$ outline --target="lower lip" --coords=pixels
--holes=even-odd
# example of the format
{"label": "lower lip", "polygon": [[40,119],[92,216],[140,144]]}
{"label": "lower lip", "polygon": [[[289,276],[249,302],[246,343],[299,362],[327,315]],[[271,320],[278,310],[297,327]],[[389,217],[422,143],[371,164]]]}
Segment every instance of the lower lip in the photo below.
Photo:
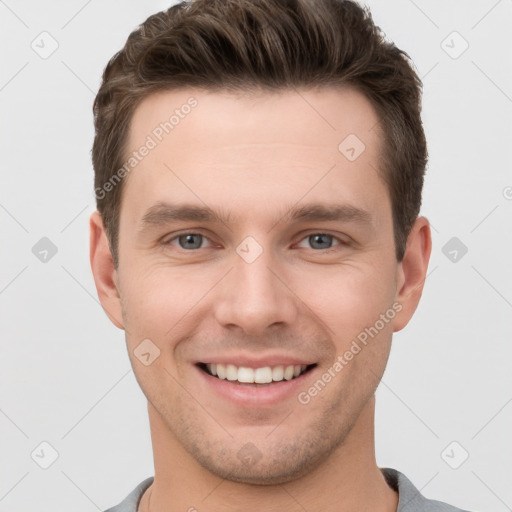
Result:
{"label": "lower lip", "polygon": [[234,404],[243,407],[265,407],[277,405],[292,397],[296,399],[299,393],[306,389],[306,380],[316,368],[311,368],[305,373],[295,378],[288,381],[285,380],[260,386],[246,385],[213,376],[196,366],[196,369],[205,383],[213,392]]}

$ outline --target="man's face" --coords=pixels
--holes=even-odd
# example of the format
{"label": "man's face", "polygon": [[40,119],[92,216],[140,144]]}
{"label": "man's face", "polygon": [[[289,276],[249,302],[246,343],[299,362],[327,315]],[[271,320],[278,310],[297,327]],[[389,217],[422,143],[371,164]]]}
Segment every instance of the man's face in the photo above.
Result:
{"label": "man's face", "polygon": [[[137,150],[163,121],[193,96],[198,102],[126,177],[120,216],[118,286],[129,353],[137,380],[149,401],[151,414],[171,443],[181,446],[205,468],[223,478],[250,483],[283,482],[309,471],[348,440],[361,412],[369,403],[385,367],[398,317],[390,314],[397,296],[400,267],[395,258],[391,205],[387,188],[379,174],[381,147],[377,115],[365,97],[352,90],[326,89],[246,96],[183,90],[156,94],[144,100],[133,115],[128,150]],[[185,206],[191,209],[210,209],[222,220],[190,215],[185,219],[171,210]],[[159,356],[147,366],[133,353],[145,339],[145,352]],[[378,322],[364,345],[357,336]],[[290,380],[290,365],[307,371]],[[242,383],[228,379],[253,380],[277,379],[269,383]],[[322,215],[337,208],[339,217]],[[343,355],[352,349],[355,354],[350,360]]]}

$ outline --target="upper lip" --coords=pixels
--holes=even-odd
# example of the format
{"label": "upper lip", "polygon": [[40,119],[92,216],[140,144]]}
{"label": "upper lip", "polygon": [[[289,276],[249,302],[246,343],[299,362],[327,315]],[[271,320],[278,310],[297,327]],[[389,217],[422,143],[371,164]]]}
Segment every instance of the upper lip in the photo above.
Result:
{"label": "upper lip", "polygon": [[227,356],[218,355],[216,356],[206,357],[197,362],[197,364],[224,364],[222,365],[232,364],[238,367],[258,368],[267,367],[297,365],[308,365],[315,364],[315,362],[307,359],[295,357],[288,355],[282,355],[276,354],[256,357],[245,354],[234,354]]}

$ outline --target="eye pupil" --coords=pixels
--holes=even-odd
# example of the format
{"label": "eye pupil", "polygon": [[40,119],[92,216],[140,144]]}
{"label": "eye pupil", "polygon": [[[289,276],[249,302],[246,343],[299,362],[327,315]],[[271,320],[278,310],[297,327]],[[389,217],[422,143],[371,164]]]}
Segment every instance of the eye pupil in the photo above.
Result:
{"label": "eye pupil", "polygon": [[[202,235],[196,234],[187,234],[179,237],[179,243],[182,248],[187,249],[196,249],[201,247],[202,239]],[[196,238],[195,243],[194,242],[194,237]]]}
{"label": "eye pupil", "polygon": [[[330,248],[332,245],[332,237],[331,235],[321,234],[314,234],[309,237],[309,241],[310,241],[312,247],[321,249]],[[327,244],[327,246],[324,245]]]}

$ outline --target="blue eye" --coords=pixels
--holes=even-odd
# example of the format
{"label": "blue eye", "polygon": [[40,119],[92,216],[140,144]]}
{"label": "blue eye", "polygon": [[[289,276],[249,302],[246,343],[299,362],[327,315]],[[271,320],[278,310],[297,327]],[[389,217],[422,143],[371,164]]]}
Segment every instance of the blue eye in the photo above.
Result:
{"label": "blue eye", "polygon": [[[332,235],[324,233],[314,233],[303,238],[298,245],[300,247],[312,248],[318,250],[328,250],[338,245],[342,245],[343,241]],[[189,232],[179,235],[165,242],[166,245],[176,245],[176,241],[178,243],[180,248],[187,250],[196,250],[206,247],[210,242],[208,238],[202,234]],[[308,246],[303,246],[304,242],[308,244]]]}
{"label": "blue eye", "polygon": [[203,240],[208,240],[203,235],[195,233],[187,233],[174,238],[167,243],[171,244],[173,241],[177,240],[181,248],[188,250],[198,249],[202,247]]}
{"label": "blue eye", "polygon": [[338,245],[341,243],[332,235],[321,233],[316,233],[305,237],[301,243],[305,241],[309,243],[312,248],[317,249],[324,250],[332,248],[333,246],[333,242],[337,242],[334,245]]}

